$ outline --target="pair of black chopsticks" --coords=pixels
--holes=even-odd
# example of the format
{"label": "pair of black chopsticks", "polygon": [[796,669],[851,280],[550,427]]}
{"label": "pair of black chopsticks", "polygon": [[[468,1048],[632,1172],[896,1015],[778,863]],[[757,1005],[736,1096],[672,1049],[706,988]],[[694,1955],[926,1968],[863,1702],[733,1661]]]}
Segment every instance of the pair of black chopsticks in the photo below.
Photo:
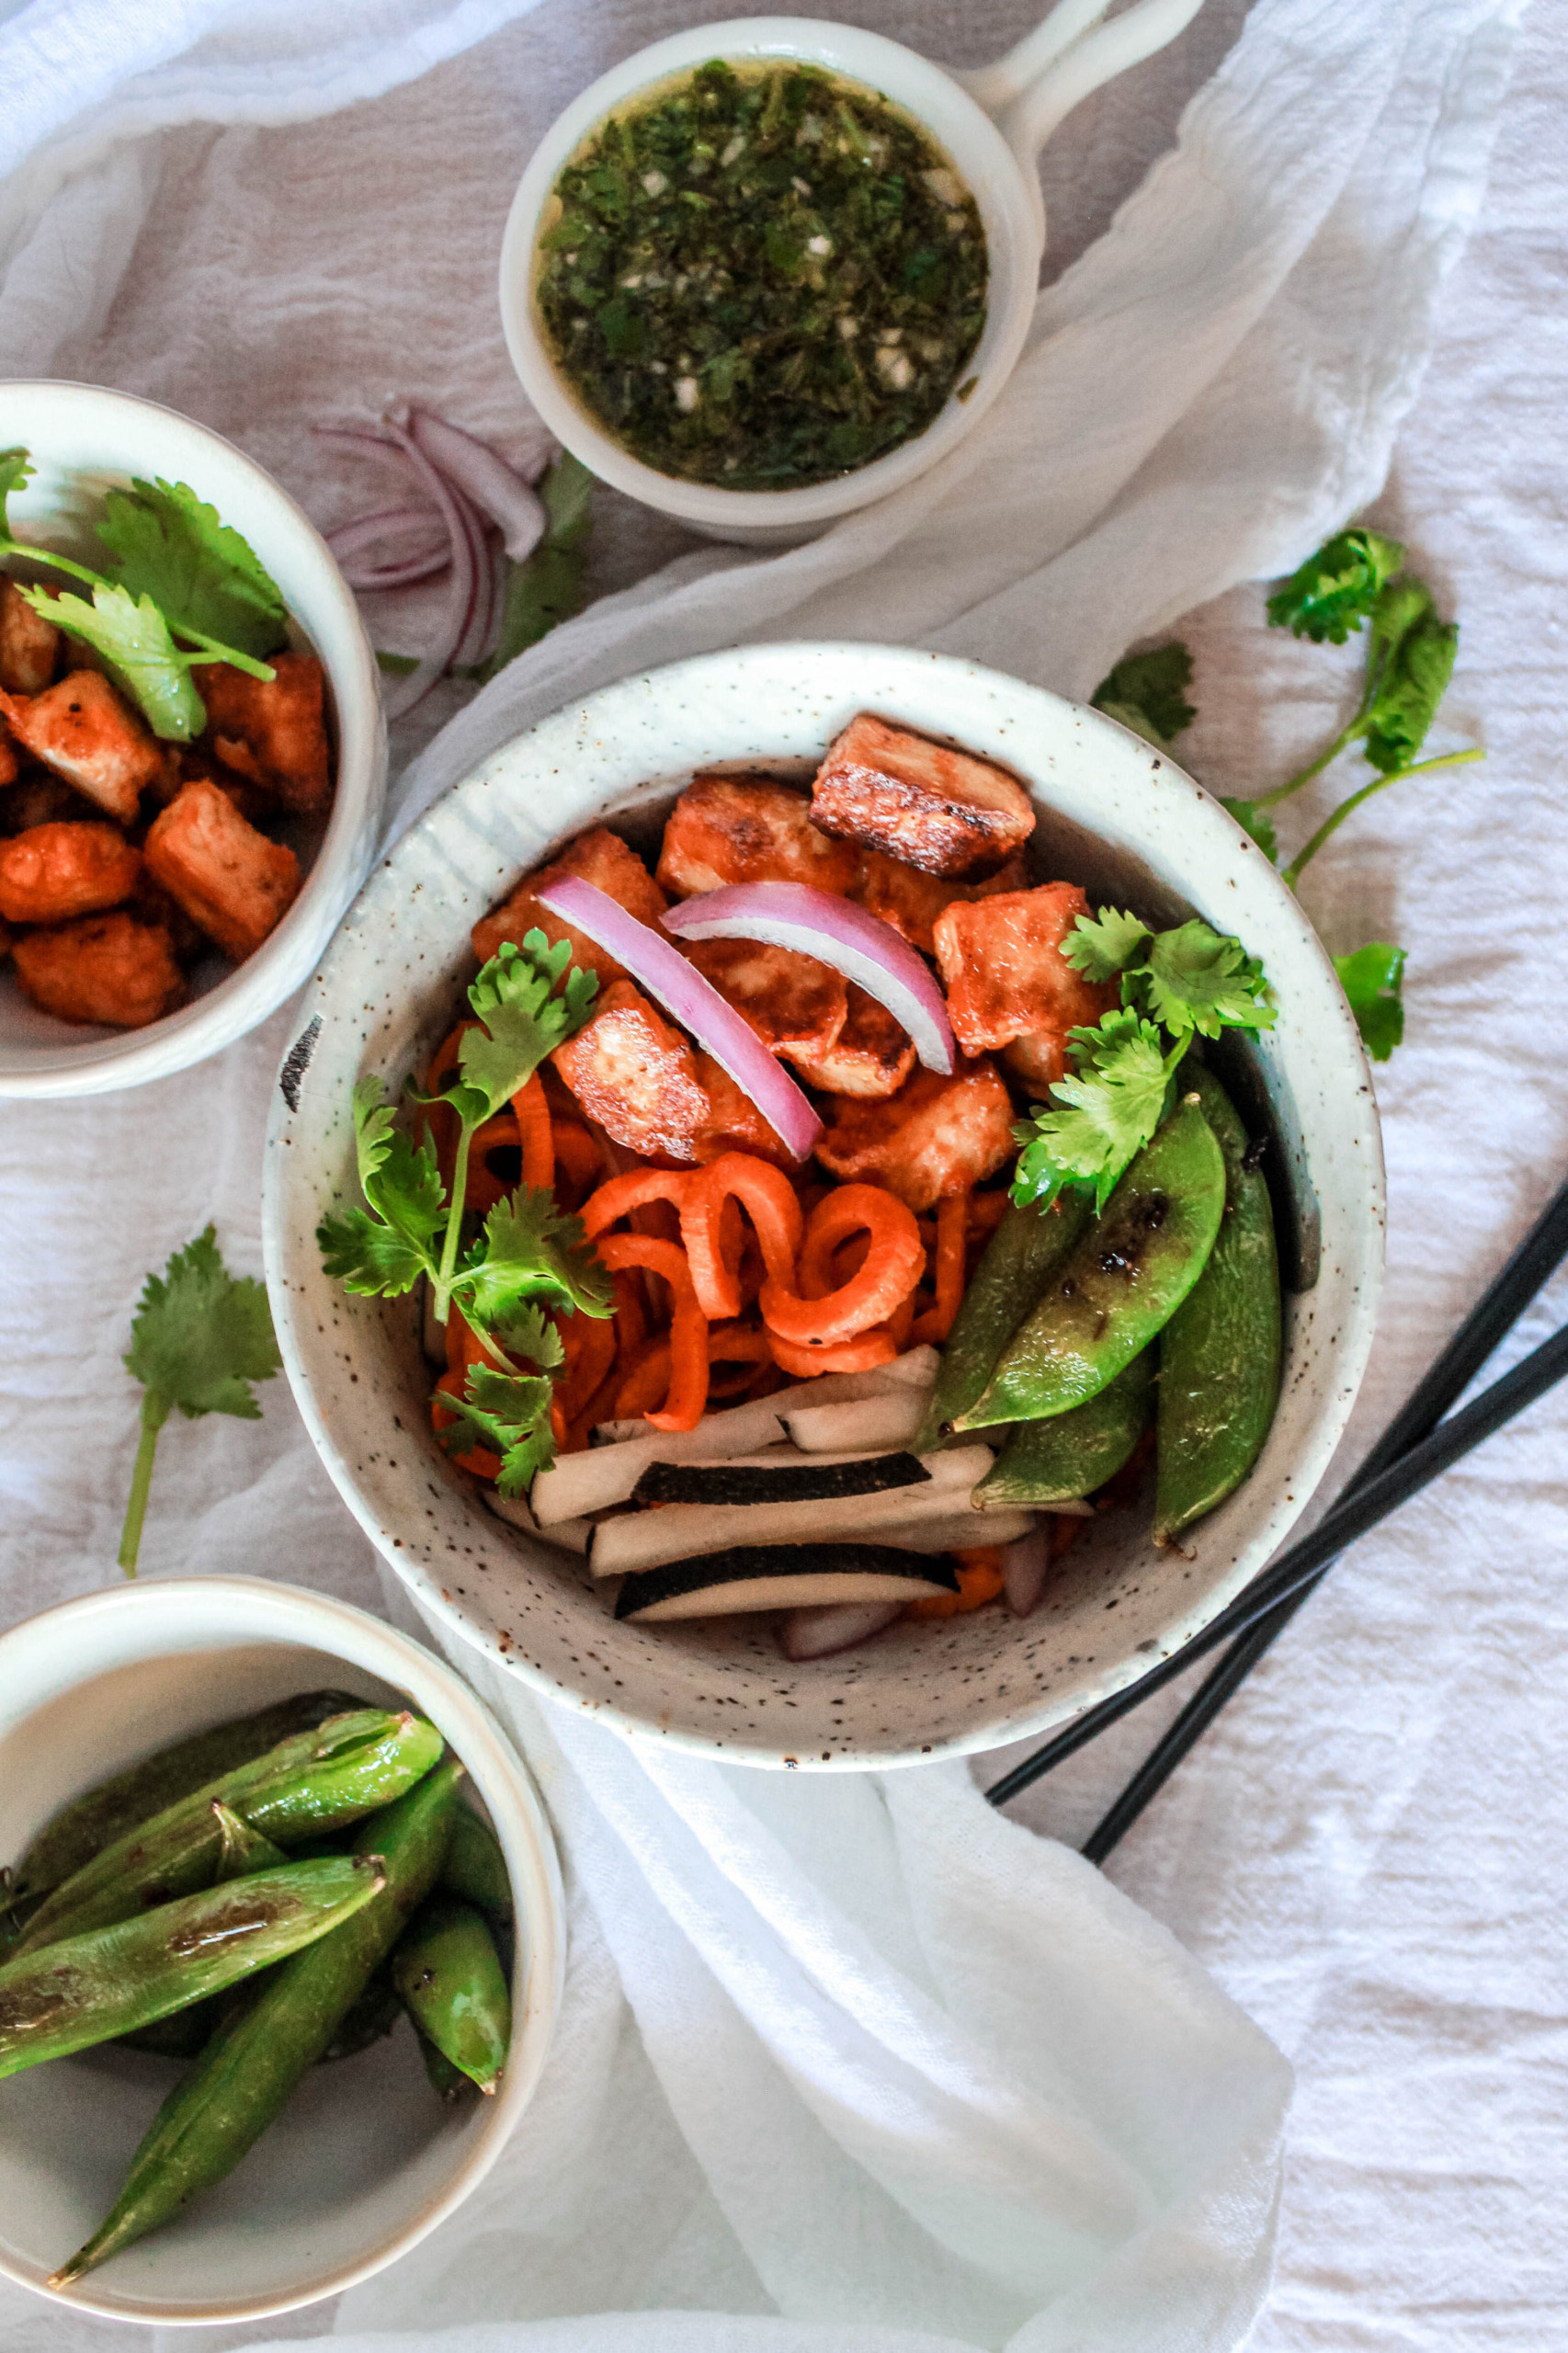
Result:
{"label": "pair of black chopsticks", "polygon": [[1566,1181],[1313,1532],[1290,1549],[1189,1643],[1135,1683],[1087,1710],[985,1792],[993,1804],[1003,1805],[1208,1654],[1229,1641],[1233,1643],[1097,1824],[1082,1851],[1089,1860],[1101,1863],[1160,1789],[1343,1551],[1568,1374],[1568,1328],[1559,1331],[1459,1413],[1450,1409],[1568,1253],[1568,1186]]}

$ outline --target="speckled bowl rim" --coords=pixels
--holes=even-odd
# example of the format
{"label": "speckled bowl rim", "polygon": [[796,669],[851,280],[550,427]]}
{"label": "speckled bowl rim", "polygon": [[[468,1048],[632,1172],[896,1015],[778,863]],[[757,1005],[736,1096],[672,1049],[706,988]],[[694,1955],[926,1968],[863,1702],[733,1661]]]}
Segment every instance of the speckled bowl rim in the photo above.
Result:
{"label": "speckled bowl rim", "polygon": [[[873,1769],[990,1748],[1041,1732],[1131,1682],[1197,1633],[1265,1564],[1305,1508],[1344,1431],[1370,1350],[1381,1271],[1384,1189],[1381,1134],[1364,1051],[1332,965],[1295,901],[1239,826],[1179,767],[1113,722],[999,673],[951,657],[869,644],[795,642],[709,654],[630,677],[536,724],[450,788],[377,867],[301,1005],[301,1035],[274,1100],[266,1153],[263,1220],[268,1281],[286,1369],[312,1441],[359,1523],[425,1608],[543,1693],[630,1733],[707,1757],[786,1768]],[[700,766],[814,757],[855,710],[870,707],[1004,761],[1031,787],[1046,830],[1085,826],[1099,848],[1143,861],[1162,887],[1263,952],[1280,995],[1280,1019],[1261,1048],[1272,1091],[1295,1120],[1323,1212],[1323,1261],[1316,1288],[1288,1304],[1285,1377],[1275,1427],[1253,1478],[1196,1532],[1193,1553],[1134,1552],[1114,1576],[1018,1622],[987,1611],[894,1632],[838,1660],[789,1669],[765,1634],[616,1625],[562,1555],[499,1525],[431,1439],[413,1381],[415,1349],[407,1309],[349,1299],[324,1278],[312,1233],[325,1199],[351,1172],[350,1086],[369,1068],[397,1080],[444,1029],[472,964],[469,926],[552,846],[587,824],[671,791]],[[381,1380],[404,1383],[401,1404],[366,1404]]]}

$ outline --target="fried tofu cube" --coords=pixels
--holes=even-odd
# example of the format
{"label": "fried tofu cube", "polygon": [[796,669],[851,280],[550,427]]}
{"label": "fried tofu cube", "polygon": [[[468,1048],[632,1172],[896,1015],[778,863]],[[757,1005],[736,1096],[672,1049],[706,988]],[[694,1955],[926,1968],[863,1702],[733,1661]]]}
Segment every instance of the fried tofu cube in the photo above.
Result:
{"label": "fried tofu cube", "polygon": [[165,769],[165,752],[146,725],[102,674],[85,669],[70,672],[62,681],[29,698],[7,695],[3,707],[16,738],[26,749],[122,824],[135,820],[142,790],[157,780]]}
{"label": "fried tofu cube", "polygon": [[668,903],[639,857],[627,844],[603,827],[591,829],[570,842],[556,859],[518,884],[507,901],[476,924],[472,936],[474,952],[483,964],[507,940],[521,944],[528,930],[540,929],[551,945],[569,940],[576,966],[597,972],[602,988],[627,978],[625,968],[606,950],[538,904],[536,891],[568,875],[577,875],[592,883],[642,922],[656,929]]}
{"label": "fried tofu cube", "polygon": [[153,822],[143,851],[149,875],[229,957],[241,961],[263,943],[297,896],[301,883],[299,861],[290,848],[271,842],[241,816],[222,791],[210,782],[198,780],[186,784],[172,803]]}
{"label": "fried tofu cube", "polygon": [[690,1044],[628,980],[617,980],[604,990],[588,1022],[551,1059],[585,1114],[603,1127],[613,1142],[644,1158],[689,1165],[696,1160],[696,1140],[711,1108]]}
{"label": "fried tofu cube", "polygon": [[785,1056],[812,1086],[833,1095],[880,1099],[894,1096],[913,1071],[916,1053],[912,1039],[888,1010],[857,983],[846,984],[846,1017],[836,1037],[828,1048],[810,1053],[789,1048]]}
{"label": "fried tofu cube", "polygon": [[9,577],[0,579],[0,687],[11,693],[30,696],[41,692],[53,679],[61,633],[55,625],[34,608]]}
{"label": "fried tofu cube", "polygon": [[68,1022],[135,1029],[158,1019],[179,1001],[184,983],[166,933],[158,926],[142,924],[123,911],[23,933],[15,941],[14,957],[18,983],[28,999],[42,1010]]}
{"label": "fried tofu cube", "polygon": [[1094,1025],[1117,999],[1117,989],[1085,982],[1061,952],[1062,944],[1088,906],[1079,887],[1056,881],[1030,891],[1005,893],[971,905],[955,904],[944,911],[935,925],[936,951],[954,1033],[966,1052],[1006,1048],[1008,1063],[1027,1083],[1042,1087],[1065,1074],[1068,1033],[1075,1027]]}
{"label": "fried tofu cube", "polygon": [[675,898],[687,898],[727,885],[766,881],[799,882],[835,895],[847,895],[856,880],[858,865],[853,851],[827,838],[812,821],[812,805],[803,794],[766,778],[699,775],[678,799],[667,821],[656,872],[659,882]]}
{"label": "fried tofu cube", "polygon": [[919,1069],[890,1101],[834,1097],[822,1106],[827,1123],[814,1151],[818,1162],[836,1178],[881,1183],[918,1214],[931,1209],[942,1197],[978,1186],[1013,1154],[1013,1110],[1006,1088],[992,1062],[984,1058],[963,1065],[950,1077]]}
{"label": "fried tofu cube", "polygon": [[11,922],[51,924],[119,905],[134,890],[142,867],[141,856],[116,828],[104,824],[63,822],[35,826],[0,847],[0,915]]}
{"label": "fried tofu cube", "polygon": [[812,817],[822,831],[882,852],[937,876],[977,879],[993,872],[1027,841],[1036,823],[1028,796],[1015,778],[993,764],[868,714],[858,714],[832,744],[812,788]]}
{"label": "fried tofu cube", "polygon": [[267,657],[277,675],[271,682],[256,679],[227,662],[199,666],[192,674],[207,710],[208,733],[217,756],[239,774],[274,792],[286,810],[311,815],[326,809],[332,797],[330,755],[324,713],[324,674],[315,656],[285,651]]}
{"label": "fried tofu cube", "polygon": [[994,876],[976,883],[961,883],[926,873],[877,850],[863,852],[860,875],[849,896],[896,931],[925,956],[935,956],[934,926],[937,916],[956,901],[970,903],[1006,891],[1016,891],[1028,886],[1027,870],[1021,855],[1013,858]]}
{"label": "fried tofu cube", "polygon": [[786,1144],[752,1100],[715,1059],[699,1049],[696,1055],[697,1075],[708,1097],[708,1109],[695,1134],[692,1150],[699,1164],[706,1165],[731,1149],[750,1154],[786,1167],[795,1165]]}
{"label": "fried tofu cube", "polygon": [[847,1010],[846,983],[831,967],[804,953],[751,940],[717,938],[691,942],[686,950],[690,961],[748,1024],[770,1051],[820,1054],[831,1047],[843,1029]]}

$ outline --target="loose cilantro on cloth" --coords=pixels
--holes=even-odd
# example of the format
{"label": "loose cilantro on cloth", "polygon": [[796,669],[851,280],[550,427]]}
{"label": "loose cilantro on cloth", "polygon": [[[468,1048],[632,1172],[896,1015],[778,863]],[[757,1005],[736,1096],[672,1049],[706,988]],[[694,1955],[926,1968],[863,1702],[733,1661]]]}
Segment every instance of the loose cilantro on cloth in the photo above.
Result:
{"label": "loose cilantro on cloth", "polygon": [[590,495],[595,477],[569,452],[562,452],[537,485],[549,522],[538,546],[522,563],[509,565],[499,635],[494,651],[472,673],[482,682],[488,680],[561,622],[576,615],[583,608],[586,544],[592,523]]}
{"label": "loose cilantro on cloth", "polygon": [[1119,721],[1159,748],[1165,748],[1196,717],[1196,708],[1186,699],[1185,690],[1191,682],[1194,662],[1187,646],[1177,640],[1150,651],[1124,657],[1101,681],[1091,699],[1093,707]]}
{"label": "loose cilantro on cloth", "polygon": [[1405,552],[1403,544],[1366,529],[1351,527],[1335,536],[1315,551],[1268,599],[1267,612],[1270,626],[1289,626],[1294,634],[1319,642],[1343,643],[1352,631],[1360,630],[1384,585],[1397,571]]}
{"label": "loose cilantro on cloth", "polygon": [[1403,977],[1407,951],[1390,943],[1372,942],[1333,961],[1369,1053],[1374,1061],[1387,1062],[1403,1036]]}
{"label": "loose cilantro on cloth", "polygon": [[[547,1056],[582,1027],[597,991],[597,976],[572,965],[569,941],[551,946],[541,931],[532,930],[520,947],[509,942],[482,969],[468,993],[478,1021],[460,1040],[457,1074],[440,1096],[411,1099],[447,1106],[460,1122],[449,1193],[431,1142],[415,1143],[398,1126],[379,1077],[362,1078],[352,1096],[361,1206],[324,1215],[316,1232],[326,1273],[359,1295],[396,1297],[427,1279],[437,1322],[458,1309],[494,1360],[470,1369],[461,1397],[442,1397],[455,1417],[441,1441],[460,1456],[481,1443],[501,1456],[500,1491],[516,1495],[552,1457],[549,1415],[553,1380],[565,1354],[548,1311],[607,1317],[614,1310],[614,1286],[576,1217],[561,1211],[549,1189],[520,1187],[493,1208],[465,1252],[460,1249],[468,1164],[473,1136],[526,1085]],[[517,1374],[513,1357],[538,1367],[538,1375]]]}
{"label": "loose cilantro on cloth", "polygon": [[160,738],[187,742],[206,725],[205,708],[188,673],[199,663],[224,661],[266,682],[277,675],[261,656],[279,649],[286,637],[286,614],[280,593],[245,540],[185,484],[135,481],[131,489],[109,492],[98,532],[117,560],[117,576],[110,578],[53,551],[18,541],[11,533],[6,502],[34,472],[26,449],[0,451],[0,556],[21,556],[62,573],[89,588],[91,599],[23,585],[19,593],[43,618],[97,653]]}
{"label": "loose cilantro on cloth", "polygon": [[187,1419],[216,1412],[253,1420],[261,1415],[250,1384],[275,1376],[280,1358],[264,1285],[252,1278],[233,1278],[224,1266],[210,1225],[184,1249],[171,1255],[162,1278],[149,1274],[132,1328],[131,1347],[122,1361],[144,1390],[141,1416],[142,1433],[118,1559],[128,1575],[134,1577],[159,1432],[176,1405]]}

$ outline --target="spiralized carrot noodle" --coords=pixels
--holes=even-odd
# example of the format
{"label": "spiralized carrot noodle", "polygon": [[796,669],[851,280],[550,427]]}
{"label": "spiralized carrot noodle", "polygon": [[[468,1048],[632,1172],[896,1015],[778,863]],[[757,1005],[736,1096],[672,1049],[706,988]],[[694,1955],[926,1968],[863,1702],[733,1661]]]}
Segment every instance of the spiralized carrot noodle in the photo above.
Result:
{"label": "spiralized carrot noodle", "polygon": [[960,1592],[925,1597],[909,1604],[906,1615],[916,1618],[937,1619],[969,1612],[993,1601],[1003,1592],[1005,1578],[1001,1550],[992,1545],[955,1553]]}
{"label": "spiralized carrot noodle", "polygon": [[518,1130],[515,1116],[508,1110],[483,1123],[474,1133],[471,1144],[464,1193],[464,1208],[483,1217],[514,1189],[516,1180],[502,1176],[490,1167],[487,1154],[498,1149],[516,1151],[518,1145]]}
{"label": "spiralized carrot noodle", "polygon": [[554,1443],[558,1451],[570,1451],[568,1427],[558,1393],[551,1400],[550,1409],[550,1424]]}
{"label": "spiralized carrot noodle", "polygon": [[709,1378],[707,1320],[699,1307],[686,1254],[675,1244],[631,1233],[603,1236],[598,1243],[599,1258],[612,1274],[636,1266],[661,1276],[670,1286],[674,1306],[670,1337],[670,1381],[664,1407],[658,1412],[646,1411],[646,1417],[655,1428],[674,1432],[694,1428],[706,1404]]}
{"label": "spiralized carrot noodle", "polygon": [[670,1380],[671,1351],[667,1338],[659,1338],[647,1345],[631,1366],[614,1392],[612,1418],[625,1419],[645,1415],[667,1397]]}
{"label": "spiralized carrot noodle", "polygon": [[893,1311],[885,1326],[898,1354],[903,1354],[911,1343],[915,1324],[915,1294],[912,1291]]}
{"label": "spiralized carrot noodle", "polygon": [[1009,1195],[1006,1189],[973,1193],[969,1198],[969,1230],[971,1236],[989,1237],[1000,1222],[1009,1203]]}
{"label": "spiralized carrot noodle", "polygon": [[892,1361],[902,1351],[886,1324],[879,1324],[861,1336],[845,1342],[815,1346],[796,1346],[770,1332],[769,1338],[775,1363],[783,1371],[805,1379],[831,1372],[862,1371]]}
{"label": "spiralized carrot noodle", "polygon": [[753,1155],[729,1151],[695,1174],[681,1202],[681,1234],[698,1299],[707,1317],[734,1318],[742,1308],[738,1264],[727,1261],[724,1251],[725,1205],[730,1199],[739,1199],[755,1230],[770,1280],[791,1286],[802,1233],[802,1212],[792,1185],[781,1170]]}
{"label": "spiralized carrot noodle", "polygon": [[[492,1481],[498,1476],[501,1467],[501,1459],[488,1449],[475,1445],[464,1454],[451,1458],[459,1467],[479,1477]],[[437,1433],[451,1425],[458,1417],[452,1410],[442,1404],[438,1393],[431,1399],[432,1426]],[[466,1371],[449,1371],[437,1382],[437,1392],[450,1397],[461,1397]]]}
{"label": "spiralized carrot noodle", "polygon": [[693,1179],[690,1172],[641,1168],[611,1177],[591,1195],[581,1211],[585,1236],[592,1241],[635,1209],[655,1200],[667,1200],[679,1207]]}
{"label": "spiralized carrot noodle", "polygon": [[921,1343],[942,1343],[949,1337],[963,1295],[965,1280],[965,1245],[969,1195],[963,1191],[944,1197],[938,1203],[935,1251],[935,1305],[921,1316],[916,1336]]}
{"label": "spiralized carrot noodle", "polygon": [[569,1423],[584,1408],[608,1374],[618,1353],[614,1323],[576,1312],[557,1314],[555,1320],[566,1354],[564,1372],[557,1385],[557,1393]]}
{"label": "spiralized carrot noodle", "polygon": [[848,1281],[822,1300],[804,1300],[771,1275],[760,1296],[761,1313],[771,1331],[793,1347],[821,1346],[850,1340],[883,1320],[913,1291],[924,1268],[925,1257],[913,1211],[893,1195],[870,1184],[849,1184],[841,1187],[812,1212],[803,1255],[828,1248],[859,1229],[870,1234],[870,1245],[862,1267]]}
{"label": "spiralized carrot noodle", "polygon": [[585,1199],[600,1182],[602,1166],[599,1152],[586,1130],[575,1122],[551,1117],[551,1147],[556,1168],[556,1188],[559,1193],[567,1187],[579,1201]]}
{"label": "spiralized carrot noodle", "polygon": [[646,1345],[649,1328],[644,1293],[640,1274],[631,1270],[623,1270],[613,1277],[616,1302],[614,1316],[618,1358],[622,1370],[640,1355]]}
{"label": "spiralized carrot noodle", "polygon": [[510,1100],[521,1149],[521,1182],[532,1188],[553,1188],[555,1178],[555,1154],[551,1118],[542,1085],[537,1071]]}

